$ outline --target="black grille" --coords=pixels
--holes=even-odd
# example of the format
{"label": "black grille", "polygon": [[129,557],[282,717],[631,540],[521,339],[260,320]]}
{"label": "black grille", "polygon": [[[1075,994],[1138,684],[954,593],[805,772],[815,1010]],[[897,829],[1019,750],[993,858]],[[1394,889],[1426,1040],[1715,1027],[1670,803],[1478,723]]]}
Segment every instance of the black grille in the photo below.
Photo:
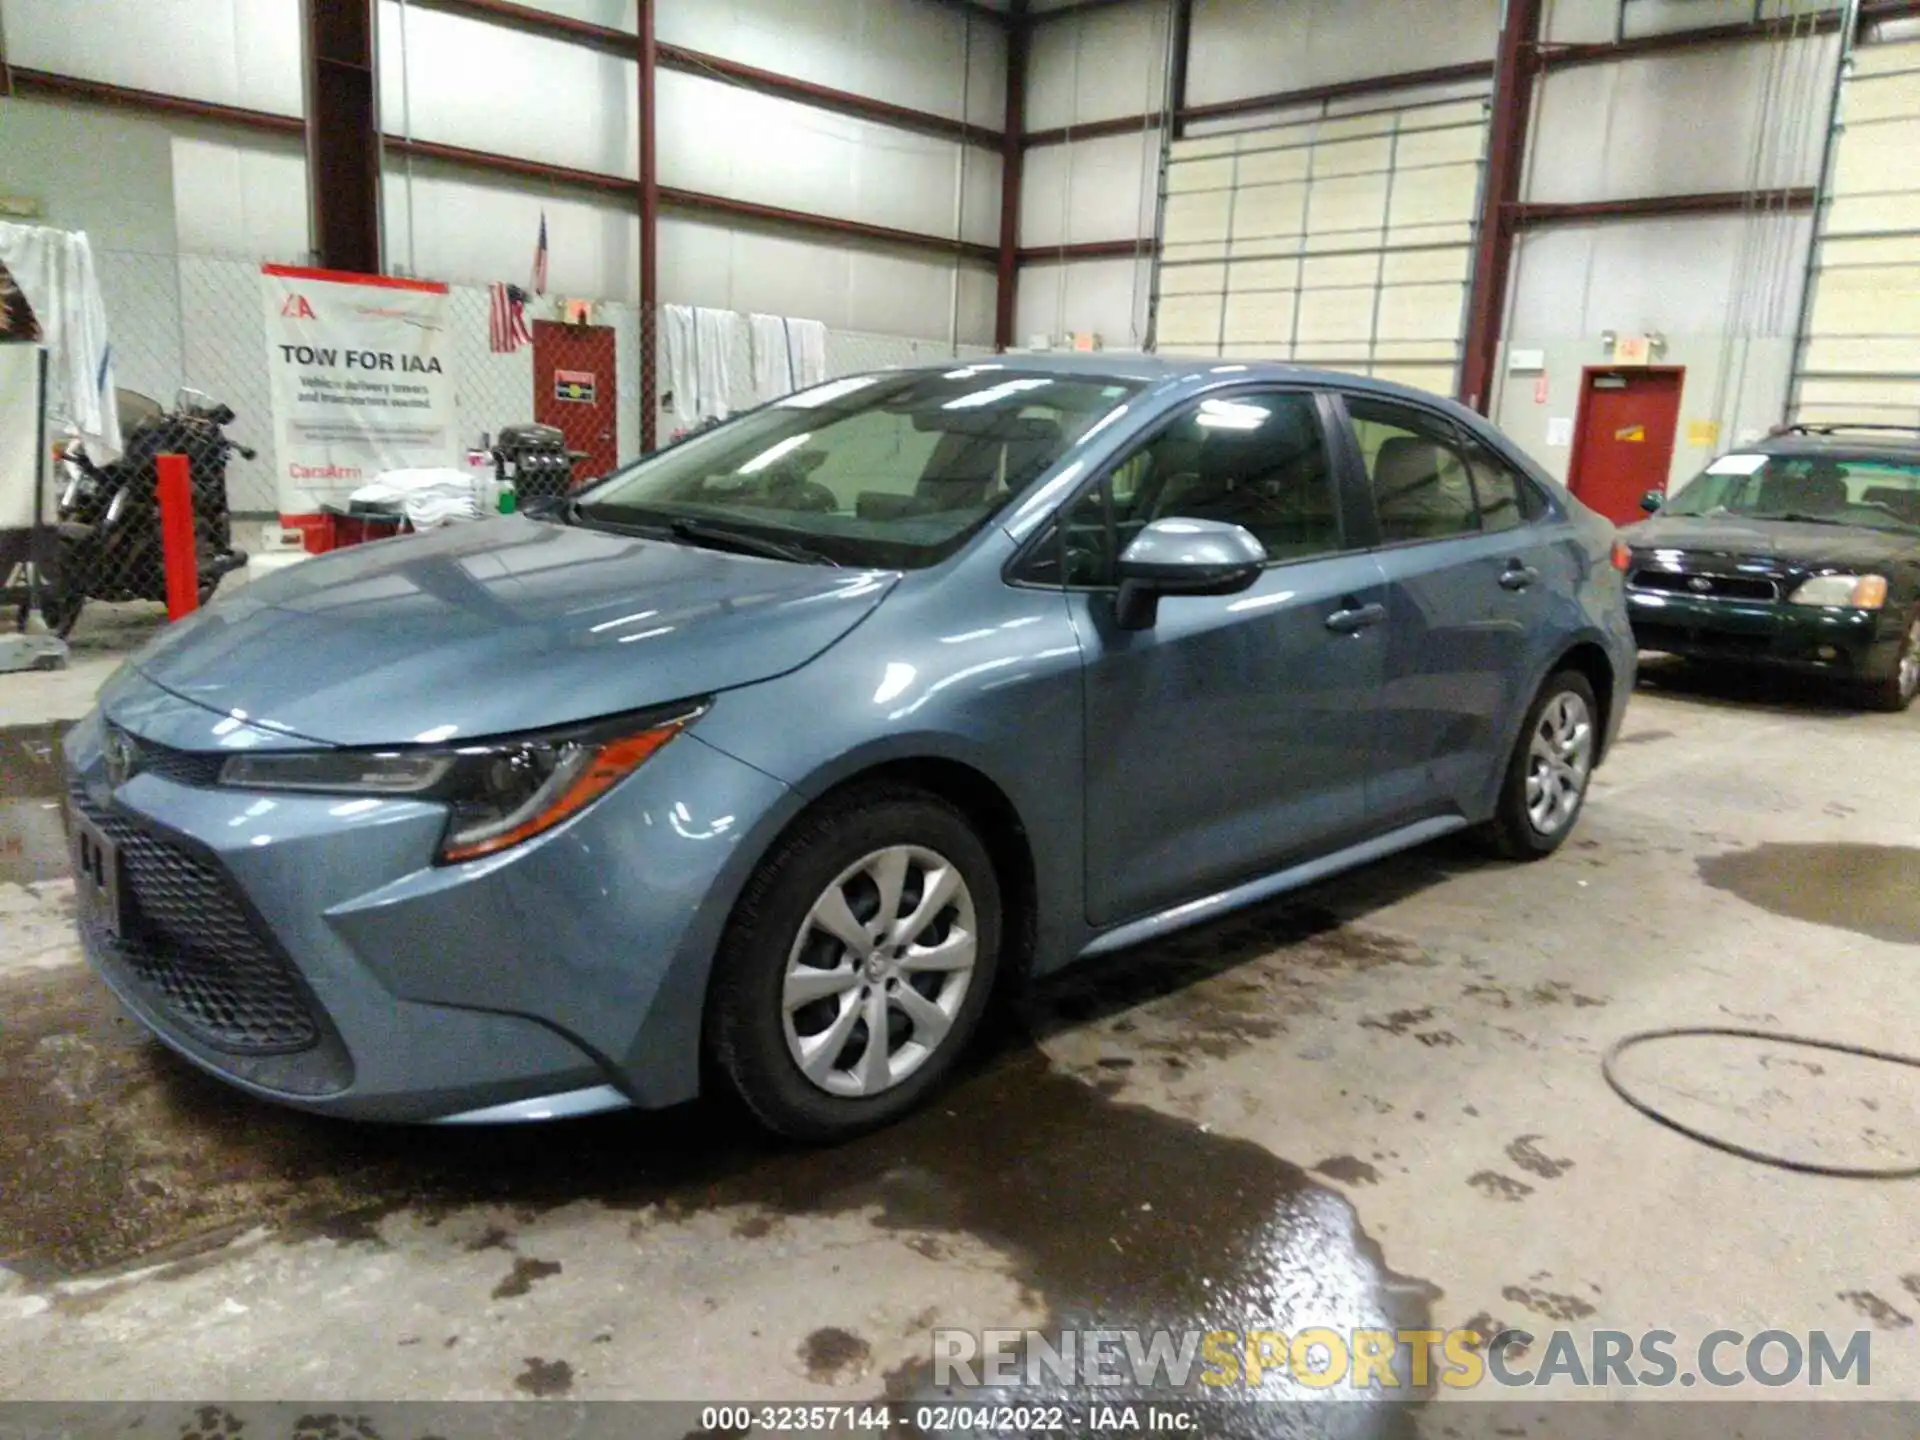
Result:
{"label": "black grille", "polygon": [[1629,581],[1631,588],[1643,591],[1758,601],[1772,601],[1778,599],[1778,585],[1772,580],[1754,577],[1644,569],[1634,572]]}
{"label": "black grille", "polygon": [[129,773],[150,773],[178,784],[206,788],[217,785],[220,772],[228,756],[178,750],[136,737],[118,727],[109,726],[109,731],[116,741],[126,747],[132,762]]}
{"label": "black grille", "polygon": [[289,964],[257,928],[231,882],[211,863],[93,803],[77,785],[70,801],[116,844],[123,864],[123,881],[132,899],[131,922],[123,939],[95,933],[96,945],[166,1006],[168,1013],[194,1038],[233,1054],[276,1054],[308,1049],[322,1037],[311,1006]]}

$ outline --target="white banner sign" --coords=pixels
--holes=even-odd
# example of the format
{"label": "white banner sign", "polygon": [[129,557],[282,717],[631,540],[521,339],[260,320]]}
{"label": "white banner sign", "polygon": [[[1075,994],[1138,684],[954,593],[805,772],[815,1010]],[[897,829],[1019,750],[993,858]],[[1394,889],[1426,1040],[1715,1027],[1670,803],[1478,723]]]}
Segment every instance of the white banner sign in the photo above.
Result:
{"label": "white banner sign", "polygon": [[284,517],[314,514],[327,502],[343,506],[348,495],[387,470],[451,465],[456,457],[454,384],[448,370],[447,288],[444,284],[265,264],[262,270],[279,510]]}

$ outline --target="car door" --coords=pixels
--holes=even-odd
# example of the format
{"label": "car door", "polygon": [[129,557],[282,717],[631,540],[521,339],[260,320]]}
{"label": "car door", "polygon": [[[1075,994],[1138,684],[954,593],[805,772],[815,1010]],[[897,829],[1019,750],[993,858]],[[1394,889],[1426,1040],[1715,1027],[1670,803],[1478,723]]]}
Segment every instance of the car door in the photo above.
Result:
{"label": "car door", "polygon": [[1436,815],[1471,813],[1492,771],[1507,759],[1509,721],[1531,679],[1534,652],[1544,631],[1560,564],[1540,523],[1548,511],[1545,497],[1512,466],[1448,417],[1411,403],[1350,393],[1343,401],[1380,535],[1378,557],[1389,591],[1381,693],[1373,732],[1377,751],[1367,809],[1376,828],[1387,829]]}
{"label": "car door", "polygon": [[[1332,405],[1312,391],[1263,387],[1190,403],[1064,507],[1032,558],[1030,575],[1064,584],[1084,655],[1087,910],[1096,927],[1134,918],[1349,842],[1364,824],[1371,716],[1381,679],[1386,592],[1378,565],[1360,549],[1327,445]],[[1115,558],[1147,522],[1175,516],[1232,521],[1260,538],[1271,562],[1253,586],[1232,596],[1163,596],[1151,628],[1125,631],[1115,623]]]}

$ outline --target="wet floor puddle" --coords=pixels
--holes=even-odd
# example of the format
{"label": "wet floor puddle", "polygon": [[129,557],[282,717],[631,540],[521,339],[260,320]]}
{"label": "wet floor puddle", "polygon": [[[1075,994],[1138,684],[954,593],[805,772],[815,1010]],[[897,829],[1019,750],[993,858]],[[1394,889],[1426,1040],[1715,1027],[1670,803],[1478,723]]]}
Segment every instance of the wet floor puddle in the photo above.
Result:
{"label": "wet floor puddle", "polygon": [[[797,1150],[770,1143],[722,1104],[487,1132],[345,1125],[254,1103],[176,1060],[125,1018],[93,977],[76,968],[0,981],[0,1171],[0,1258],[35,1284],[196,1255],[245,1230],[269,1224],[284,1238],[376,1239],[376,1219],[403,1208],[432,1222],[473,1204],[503,1205],[526,1220],[547,1208],[590,1198],[664,1222],[718,1206],[742,1208],[741,1244],[772,1228],[750,1218],[864,1213],[881,1229],[912,1235],[968,1234],[999,1250],[1048,1322],[1174,1328],[1425,1327],[1433,1291],[1392,1272],[1343,1197],[1262,1148],[1120,1098],[1114,1086],[1089,1083],[1052,1066],[1029,1036],[1157,1002],[1169,970],[1202,991],[1219,990],[1236,1026],[1247,1020],[1230,985],[1248,957],[1292,936],[1303,964],[1335,967],[1383,963],[1375,942],[1314,912],[1272,911],[1216,931],[1210,956],[1190,937],[1182,954],[1145,954],[1088,981],[1044,989],[958,1082],[901,1125],[831,1150]],[[893,1392],[926,1394],[926,1365],[887,1377]]]}
{"label": "wet floor puddle", "polygon": [[68,859],[58,800],[63,787],[59,747],[68,722],[0,728],[0,882],[26,885],[59,878],[68,874]]}
{"label": "wet floor puddle", "polygon": [[[503,1205],[523,1217],[586,1198],[669,1221],[707,1208],[742,1207],[741,1244],[773,1229],[772,1218],[865,1213],[885,1231],[970,1234],[1003,1253],[1052,1328],[1069,1322],[1149,1328],[1425,1327],[1432,1289],[1391,1272],[1344,1198],[1266,1150],[1121,1098],[1132,1076],[1096,1065],[1081,1078],[1049,1063],[1032,1038],[1117,1017],[1142,1051],[1175,1068],[1269,1038],[1283,1025],[1287,998],[1275,989],[1421,957],[1310,906],[1261,909],[1040,988],[957,1083],[904,1123],[834,1150],[794,1150],[769,1142],[724,1104],[491,1132],[351,1126],[254,1103],[177,1060],[127,1019],[97,980],[78,967],[7,977],[0,991],[0,1260],[34,1284],[208,1256],[230,1237],[265,1224],[284,1238],[376,1239],[378,1218],[403,1209],[433,1222],[471,1205]],[[0,879],[23,884],[66,873],[57,810],[32,810],[58,791],[58,725],[0,732],[0,799],[26,839],[0,855]],[[891,1392],[926,1394],[926,1365],[887,1377]]]}
{"label": "wet floor puddle", "polygon": [[1920,855],[1920,848],[1846,843],[1768,843],[1746,850],[1702,858],[1697,865],[1704,882],[1775,914],[1902,944],[1920,945]]}

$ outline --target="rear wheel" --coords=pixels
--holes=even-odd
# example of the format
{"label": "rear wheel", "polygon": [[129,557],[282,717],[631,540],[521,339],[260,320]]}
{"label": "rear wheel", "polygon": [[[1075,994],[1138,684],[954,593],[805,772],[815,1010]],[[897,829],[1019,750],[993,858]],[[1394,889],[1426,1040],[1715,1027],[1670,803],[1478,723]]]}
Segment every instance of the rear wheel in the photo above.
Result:
{"label": "rear wheel", "polygon": [[1583,806],[1597,752],[1599,710],[1589,681],[1570,669],[1550,676],[1533,703],[1509,761],[1495,816],[1486,831],[1500,853],[1519,861],[1542,858],[1558,849],[1571,831]]}
{"label": "rear wheel", "polygon": [[811,815],[776,845],[738,904],[717,958],[708,1018],[709,1052],[748,1106],[771,1130],[809,1142],[840,1139],[886,1123],[911,1109],[946,1076],[977,1029],[996,975],[1002,923],[1000,890],[989,855],[962,813],[938,797],[914,788],[886,787],[854,792]]}
{"label": "rear wheel", "polygon": [[1920,691],[1920,608],[1916,608],[1907,618],[1901,646],[1890,674],[1866,685],[1866,703],[1873,709],[1885,712],[1901,712],[1909,708]]}

